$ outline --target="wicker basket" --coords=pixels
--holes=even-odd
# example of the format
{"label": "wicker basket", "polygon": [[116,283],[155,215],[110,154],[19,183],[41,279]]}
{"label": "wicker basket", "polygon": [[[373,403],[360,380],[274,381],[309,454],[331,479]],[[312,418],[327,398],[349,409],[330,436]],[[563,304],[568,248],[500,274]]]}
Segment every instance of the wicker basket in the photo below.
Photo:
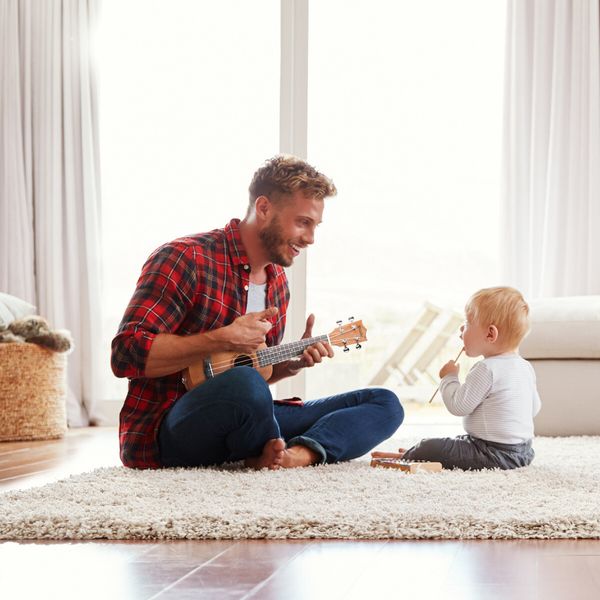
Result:
{"label": "wicker basket", "polygon": [[0,441],[61,438],[66,432],[66,354],[54,352],[32,343],[0,343]]}

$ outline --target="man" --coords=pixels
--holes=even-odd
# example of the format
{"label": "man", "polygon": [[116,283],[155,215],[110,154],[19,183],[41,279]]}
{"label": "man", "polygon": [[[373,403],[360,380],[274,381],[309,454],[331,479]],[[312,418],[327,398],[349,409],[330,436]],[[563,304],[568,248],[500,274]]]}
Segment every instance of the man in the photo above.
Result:
{"label": "man", "polygon": [[[187,391],[182,381],[182,370],[220,351],[252,353],[262,344],[278,345],[283,337],[289,293],[284,267],[291,266],[296,256],[314,242],[315,230],[323,218],[324,199],[336,194],[334,183],[307,163],[293,156],[276,156],[253,174],[248,211],[241,222],[235,218],[223,229],[178,239],[159,248],[148,258],[112,345],[112,369],[116,376],[130,378],[129,391],[120,415],[120,457],[126,466],[141,468],[208,465],[243,460],[248,467],[274,469],[348,460],[364,454],[396,431],[403,419],[403,409],[394,393],[380,388],[359,390],[298,405],[274,404],[268,385],[334,355],[328,342],[307,347],[301,357],[275,365],[268,384],[256,370],[246,366],[232,368]],[[312,313],[308,318],[303,338],[311,337],[314,320]]]}

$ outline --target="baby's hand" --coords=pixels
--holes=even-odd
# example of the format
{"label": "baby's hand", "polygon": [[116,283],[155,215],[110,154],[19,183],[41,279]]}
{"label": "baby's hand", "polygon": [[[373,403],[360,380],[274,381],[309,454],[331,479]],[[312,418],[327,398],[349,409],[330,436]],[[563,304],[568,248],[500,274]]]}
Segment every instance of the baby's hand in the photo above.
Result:
{"label": "baby's hand", "polygon": [[439,373],[439,377],[442,378],[449,374],[458,375],[460,369],[460,365],[456,364],[454,361],[450,360],[440,369]]}

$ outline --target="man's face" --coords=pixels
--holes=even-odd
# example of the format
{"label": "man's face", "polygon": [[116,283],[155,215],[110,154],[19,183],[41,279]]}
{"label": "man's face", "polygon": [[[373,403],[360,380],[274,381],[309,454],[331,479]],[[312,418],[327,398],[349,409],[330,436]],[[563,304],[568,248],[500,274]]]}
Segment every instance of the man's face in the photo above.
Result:
{"label": "man's face", "polygon": [[315,229],[322,219],[324,201],[311,197],[304,196],[301,190],[293,193],[289,199],[283,200],[281,205],[272,204],[272,213],[269,220],[259,234],[264,249],[269,261],[284,267],[289,267],[304,248],[313,243]]}

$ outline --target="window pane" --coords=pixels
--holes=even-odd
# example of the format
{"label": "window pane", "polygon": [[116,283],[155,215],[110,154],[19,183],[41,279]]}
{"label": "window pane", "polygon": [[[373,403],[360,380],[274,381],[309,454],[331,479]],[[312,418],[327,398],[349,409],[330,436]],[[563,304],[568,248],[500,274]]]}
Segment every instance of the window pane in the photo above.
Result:
{"label": "window pane", "polygon": [[195,0],[128,0],[124,2],[104,1],[100,34],[100,111],[103,209],[104,317],[106,364],[104,398],[124,398],[124,382],[115,380],[108,370],[109,345],[147,255],[159,245],[175,237],[223,226],[232,216],[244,217],[247,201],[247,188],[255,168],[265,159],[277,153],[279,140],[279,87],[280,9],[278,0],[202,2]]}
{"label": "window pane", "polygon": [[338,354],[329,366],[311,370],[308,376],[309,398],[366,384],[395,348],[425,301],[461,311],[469,295],[479,288],[498,284],[499,196],[505,6],[503,2],[426,0],[422,2],[379,0],[327,0],[310,4],[309,117],[309,160],[335,180],[339,196],[328,201],[315,246],[308,254],[308,307],[317,314],[317,332],[329,331],[336,320],[352,315],[365,321],[369,340],[361,350]]}

